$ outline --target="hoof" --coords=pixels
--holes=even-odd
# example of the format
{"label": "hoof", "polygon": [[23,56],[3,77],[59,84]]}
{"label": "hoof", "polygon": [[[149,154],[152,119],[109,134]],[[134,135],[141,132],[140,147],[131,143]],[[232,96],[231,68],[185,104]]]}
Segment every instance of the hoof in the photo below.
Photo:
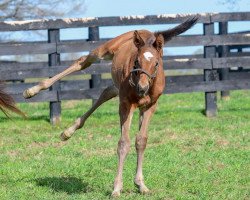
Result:
{"label": "hoof", "polygon": [[139,182],[135,180],[134,183],[135,185],[138,189],[141,194],[149,194],[150,192],[150,191],[145,185],[143,182]]}
{"label": "hoof", "polygon": [[72,136],[69,135],[64,132],[60,135],[61,142],[62,141],[66,141]]}
{"label": "hoof", "polygon": [[26,99],[30,98],[34,96],[39,93],[40,89],[40,87],[41,86],[38,85],[34,86],[28,89],[23,92],[23,97]]}
{"label": "hoof", "polygon": [[141,187],[140,186],[139,190],[141,194],[146,195],[144,194],[149,194],[150,192],[150,190],[145,186]]}
{"label": "hoof", "polygon": [[112,198],[116,198],[120,197],[121,194],[120,191],[113,191],[111,195]]}
{"label": "hoof", "polygon": [[28,99],[32,97],[32,96],[29,91],[29,89],[25,90],[23,93],[23,97],[26,99]]}

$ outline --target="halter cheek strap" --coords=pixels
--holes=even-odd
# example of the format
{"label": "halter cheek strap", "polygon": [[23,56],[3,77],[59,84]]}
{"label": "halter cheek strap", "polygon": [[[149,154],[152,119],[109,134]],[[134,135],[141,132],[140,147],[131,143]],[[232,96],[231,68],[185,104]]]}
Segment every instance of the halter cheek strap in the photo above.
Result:
{"label": "halter cheek strap", "polygon": [[130,75],[130,77],[129,82],[131,86],[135,86],[135,84],[132,77],[132,74],[136,72],[140,72],[146,74],[150,83],[151,83],[152,79],[156,77],[158,69],[158,63],[155,67],[155,71],[154,73],[150,75],[147,71],[141,68],[138,67],[140,67],[138,63],[139,62],[136,62],[133,70],[131,70]]}

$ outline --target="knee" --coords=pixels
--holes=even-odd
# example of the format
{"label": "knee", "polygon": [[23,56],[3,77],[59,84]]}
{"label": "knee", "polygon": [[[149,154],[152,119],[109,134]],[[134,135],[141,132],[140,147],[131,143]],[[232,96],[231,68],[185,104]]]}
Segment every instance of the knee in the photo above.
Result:
{"label": "knee", "polygon": [[118,143],[118,154],[125,154],[123,153],[127,154],[129,152],[130,148],[130,140],[128,139],[120,139]]}
{"label": "knee", "polygon": [[146,147],[148,137],[147,136],[137,135],[136,138],[135,146],[137,151],[140,150],[144,150]]}

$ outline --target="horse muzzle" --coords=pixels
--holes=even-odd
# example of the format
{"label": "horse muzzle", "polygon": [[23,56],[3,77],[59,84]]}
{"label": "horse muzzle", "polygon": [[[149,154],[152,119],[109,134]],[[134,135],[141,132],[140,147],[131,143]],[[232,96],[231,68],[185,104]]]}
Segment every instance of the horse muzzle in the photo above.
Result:
{"label": "horse muzzle", "polygon": [[149,85],[143,86],[142,86],[139,84],[138,84],[136,89],[138,96],[142,97],[147,95],[147,94],[149,90]]}

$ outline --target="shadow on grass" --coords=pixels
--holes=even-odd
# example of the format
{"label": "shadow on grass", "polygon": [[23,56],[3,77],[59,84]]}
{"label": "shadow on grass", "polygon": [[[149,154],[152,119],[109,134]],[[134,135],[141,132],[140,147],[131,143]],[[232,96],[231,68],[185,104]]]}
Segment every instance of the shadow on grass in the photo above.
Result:
{"label": "shadow on grass", "polygon": [[59,192],[66,192],[67,194],[86,193],[90,191],[91,190],[88,185],[88,183],[84,182],[80,179],[75,177],[44,177],[46,178],[41,178],[35,179],[37,185],[40,186],[45,187],[49,187],[54,190],[52,191]]}
{"label": "shadow on grass", "polygon": [[204,109],[196,108],[188,107],[190,108],[180,108],[174,107],[171,109],[160,109],[160,107],[157,111],[157,114],[164,114],[173,113],[171,112],[176,113],[184,112],[187,113],[200,113],[204,114],[205,112],[205,110]]}
{"label": "shadow on grass", "polygon": [[39,115],[37,116],[29,116],[28,115],[27,120],[34,121],[43,121],[50,122],[49,116],[45,115]]}
{"label": "shadow on grass", "polygon": [[11,116],[11,119],[10,119],[5,116],[0,116],[0,121],[5,121],[9,120],[10,121],[43,121],[50,122],[49,117],[44,115],[39,115],[41,116],[27,116],[27,118],[25,119],[18,116]]}

